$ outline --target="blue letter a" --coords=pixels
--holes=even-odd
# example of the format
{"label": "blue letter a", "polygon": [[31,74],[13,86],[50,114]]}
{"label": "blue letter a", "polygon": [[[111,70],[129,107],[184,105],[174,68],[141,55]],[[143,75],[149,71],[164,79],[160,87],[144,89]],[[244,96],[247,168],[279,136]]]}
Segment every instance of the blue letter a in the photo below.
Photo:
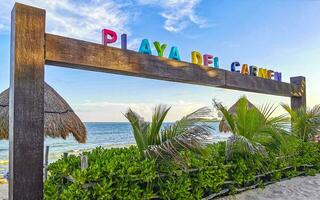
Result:
{"label": "blue letter a", "polygon": [[152,53],[151,54],[151,49],[148,39],[143,39],[140,46],[139,51],[139,53],[151,55]]}
{"label": "blue letter a", "polygon": [[172,59],[180,61],[181,60],[180,57],[178,50],[178,48],[176,47],[172,47],[169,55],[169,58]]}

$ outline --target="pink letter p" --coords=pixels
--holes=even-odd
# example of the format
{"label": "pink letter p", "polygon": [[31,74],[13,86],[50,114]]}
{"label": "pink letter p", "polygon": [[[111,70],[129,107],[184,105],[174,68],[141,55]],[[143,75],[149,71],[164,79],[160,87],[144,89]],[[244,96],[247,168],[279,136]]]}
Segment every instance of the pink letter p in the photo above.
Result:
{"label": "pink letter p", "polygon": [[[117,41],[117,36],[116,32],[113,31],[108,29],[103,29],[102,32],[102,44],[105,45],[113,43]],[[109,35],[110,37],[110,38],[108,37]]]}

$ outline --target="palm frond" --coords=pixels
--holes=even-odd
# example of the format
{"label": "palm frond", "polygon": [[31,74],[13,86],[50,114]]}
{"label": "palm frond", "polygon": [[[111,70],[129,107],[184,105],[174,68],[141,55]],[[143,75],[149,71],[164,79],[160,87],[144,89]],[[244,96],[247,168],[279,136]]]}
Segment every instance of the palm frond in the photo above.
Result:
{"label": "palm frond", "polygon": [[203,124],[201,125],[206,126],[206,124],[201,122],[205,119],[210,116],[211,116],[212,111],[211,109],[207,107],[204,107],[197,110],[192,113],[185,116],[180,120],[171,125],[166,127],[161,131],[162,141],[163,142],[174,137],[183,133],[189,128],[193,126],[199,124]]}
{"label": "palm frond", "polygon": [[293,120],[296,119],[297,115],[297,113],[292,109],[291,108],[289,105],[282,103],[281,105],[288,113]]}
{"label": "palm frond", "polygon": [[203,123],[202,124],[203,117],[208,117],[211,110],[208,108],[201,108],[177,121],[175,124],[162,128],[163,122],[170,108],[161,105],[154,108],[151,123],[146,122],[136,113],[129,109],[125,115],[131,124],[134,136],[141,155],[144,158],[161,158],[168,157],[172,158],[178,162],[183,164],[183,160],[179,160],[179,150],[188,149],[200,153],[207,141],[211,133],[210,127]]}
{"label": "palm frond", "polygon": [[289,114],[291,118],[291,127],[292,133],[302,141],[307,141],[313,138],[313,136],[320,134],[320,105],[315,105],[312,109],[308,110],[302,107],[294,110],[289,107],[291,106],[284,104],[282,104],[282,106]]}
{"label": "palm frond", "polygon": [[310,110],[310,114],[317,117],[320,117],[320,105],[316,105]]}
{"label": "palm frond", "polygon": [[274,104],[268,104],[268,103],[263,105],[259,107],[258,108],[258,109],[262,115],[263,115],[266,120],[270,119],[271,117],[274,113],[277,108],[277,106],[272,105]]}
{"label": "palm frond", "polygon": [[151,145],[143,152],[147,158],[154,158],[159,159],[168,158],[172,158],[179,163],[184,164],[180,157],[178,152],[182,150],[191,150],[195,152],[201,153],[201,149],[205,147],[209,140],[211,133],[209,128],[201,125],[196,125],[191,127],[186,128],[184,132],[169,139],[165,141],[158,145]]}
{"label": "palm frond", "polygon": [[235,121],[231,113],[229,113],[227,109],[222,105],[223,104],[219,102],[215,99],[213,99],[213,104],[216,109],[220,112],[221,112],[223,116],[223,120],[225,120],[230,129],[233,133],[236,133],[235,127],[236,129],[235,122]]}
{"label": "palm frond", "polygon": [[167,107],[163,105],[160,105],[156,106],[153,112],[152,119],[150,126],[150,129],[148,139],[148,144],[160,144],[161,142],[161,135],[159,134],[164,120],[166,116],[170,109],[170,107]]}
{"label": "palm frond", "polygon": [[264,146],[259,143],[254,143],[250,141],[246,138],[242,136],[236,135],[231,135],[233,136],[229,137],[226,143],[226,158],[228,159],[232,157],[235,152],[243,154],[259,154],[265,156],[267,155],[267,152]]}
{"label": "palm frond", "polygon": [[183,118],[191,120],[194,119],[204,119],[210,117],[213,111],[208,107],[203,107],[201,108],[200,108],[189,114],[184,117]]}
{"label": "palm frond", "polygon": [[130,109],[128,109],[128,110],[125,114],[125,116],[129,121],[132,127],[134,136],[136,141],[136,143],[141,154],[142,156],[143,154],[143,150],[147,148],[148,146],[147,136],[149,127],[149,123],[145,122],[143,118],[136,113]]}
{"label": "palm frond", "polygon": [[[227,123],[231,128],[232,133],[237,136],[232,136],[228,142],[227,147],[228,145],[227,151],[232,152],[232,148],[238,151],[240,150],[249,154],[260,152],[265,152],[266,146],[272,145],[272,150],[278,152],[283,151],[288,145],[285,140],[287,133],[286,129],[288,126],[288,117],[285,115],[273,116],[277,107],[271,104],[265,104],[259,107],[249,106],[249,103],[246,97],[241,97],[237,102],[234,113],[230,113],[220,104],[215,101],[214,102],[215,107],[222,112]],[[232,153],[227,153],[228,156],[232,155]]]}

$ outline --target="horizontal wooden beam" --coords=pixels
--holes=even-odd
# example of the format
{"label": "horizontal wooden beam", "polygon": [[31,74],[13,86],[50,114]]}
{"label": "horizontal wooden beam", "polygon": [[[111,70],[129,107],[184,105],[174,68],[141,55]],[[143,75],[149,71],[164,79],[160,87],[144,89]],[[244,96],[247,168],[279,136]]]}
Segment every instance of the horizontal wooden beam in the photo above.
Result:
{"label": "horizontal wooden beam", "polygon": [[46,39],[45,56],[46,64],[72,68],[118,74],[155,79],[186,83],[231,89],[282,96],[297,96],[296,87],[288,83],[264,79],[257,77],[247,76],[237,73],[205,66],[201,66],[190,63],[178,61],[161,57],[141,54],[134,51],[126,50],[83,41],[49,34],[44,35]]}
{"label": "horizontal wooden beam", "polygon": [[292,86],[291,84],[274,80],[266,79],[258,77],[244,75],[240,73],[228,71],[225,71],[226,76],[225,79],[225,83],[226,83],[222,88],[232,89],[259,93],[268,94],[287,97],[296,96],[292,91],[296,90],[295,86]]}
{"label": "horizontal wooden beam", "polygon": [[128,75],[133,76],[140,77],[195,84],[213,86],[224,85],[224,71],[214,69],[210,67],[204,66],[199,67],[198,65],[178,61],[161,57],[141,54],[134,51],[126,50],[78,40],[47,34],[46,35],[46,52],[45,54],[46,64],[67,67],[118,74]]}

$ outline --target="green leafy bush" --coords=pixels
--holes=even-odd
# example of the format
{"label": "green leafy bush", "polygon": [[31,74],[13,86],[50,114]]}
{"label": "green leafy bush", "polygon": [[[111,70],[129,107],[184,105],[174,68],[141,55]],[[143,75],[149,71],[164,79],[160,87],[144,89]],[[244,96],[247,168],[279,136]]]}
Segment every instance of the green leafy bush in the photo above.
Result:
{"label": "green leafy bush", "polygon": [[[188,168],[184,171],[174,162],[156,162],[155,160],[145,159],[141,160],[138,148],[134,146],[127,148],[104,149],[99,147],[90,152],[82,153],[88,157],[89,167],[81,172],[80,165],[80,156],[70,156],[59,160],[49,165],[49,171],[50,175],[48,179],[45,183],[45,199],[200,199],[211,194],[216,193],[226,188],[231,188],[230,193],[238,191],[235,189],[269,181],[275,181],[285,177],[293,177],[297,175],[301,172],[312,175],[319,172],[320,167],[320,149],[319,145],[310,143],[303,143],[294,150],[292,154],[284,157],[278,157],[274,152],[268,152],[268,157],[260,157],[256,155],[245,155],[235,154],[231,160],[226,161],[225,156],[225,143],[219,143],[206,147],[206,155],[200,155],[187,150],[180,153],[180,154]],[[312,169],[301,165],[315,165]],[[266,175],[257,178],[260,173]]]}

